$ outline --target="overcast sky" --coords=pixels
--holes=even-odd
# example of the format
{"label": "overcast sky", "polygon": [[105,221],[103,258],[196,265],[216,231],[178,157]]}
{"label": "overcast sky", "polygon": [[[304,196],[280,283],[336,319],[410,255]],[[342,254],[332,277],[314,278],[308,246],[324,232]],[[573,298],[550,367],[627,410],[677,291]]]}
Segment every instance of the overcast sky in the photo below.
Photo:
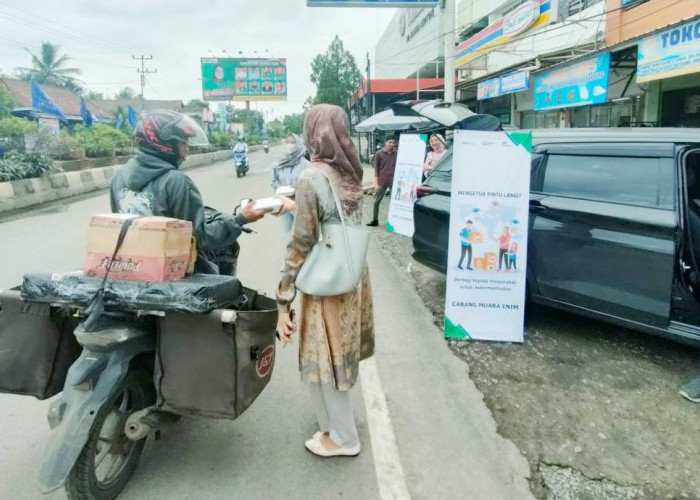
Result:
{"label": "overcast sky", "polygon": [[366,51],[373,58],[374,48],[395,9],[308,8],[302,0],[0,0],[0,72],[11,76],[17,66],[30,66],[30,58],[23,47],[37,52],[42,40],[60,44],[62,52],[74,58],[71,65],[82,69],[82,79],[88,89],[113,94],[126,85],[139,91],[138,65],[131,55],[154,55],[148,66],[158,72],[149,76],[145,94],[147,99],[201,99],[200,57],[225,56],[224,50],[236,58],[240,50],[247,57],[253,57],[256,49],[261,56],[287,57],[289,101],[282,103],[257,103],[257,109],[274,111],[276,117],[292,112],[300,112],[305,99],[315,91],[309,79],[312,58],[327,47],[337,33],[358,61],[358,65],[364,72]]}

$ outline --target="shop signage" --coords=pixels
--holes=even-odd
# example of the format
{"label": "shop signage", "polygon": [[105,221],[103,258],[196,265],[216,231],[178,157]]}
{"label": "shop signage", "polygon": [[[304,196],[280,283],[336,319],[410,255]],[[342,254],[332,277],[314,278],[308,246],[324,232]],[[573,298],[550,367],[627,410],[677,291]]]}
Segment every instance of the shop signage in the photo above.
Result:
{"label": "shop signage", "polygon": [[312,7],[400,7],[434,7],[438,5],[438,0],[307,0],[307,6]]}
{"label": "shop signage", "polygon": [[487,80],[478,84],[477,91],[477,100],[482,100],[522,91],[530,89],[530,75],[528,71],[517,71],[506,74],[498,78]]}
{"label": "shop signage", "polygon": [[597,56],[557,69],[544,72],[535,76],[534,89],[534,110],[538,111],[543,110],[605,103],[607,99],[607,91],[609,78],[610,58],[610,53],[606,52]]}
{"label": "shop signage", "polygon": [[642,39],[638,45],[637,79],[638,83],[700,72],[700,20],[696,19],[672,29],[665,30]]}
{"label": "shop signage", "polygon": [[449,338],[523,342],[523,334],[526,276],[530,174],[532,135],[525,133],[486,132],[455,130],[450,209],[449,241],[446,285],[445,336]]}
{"label": "shop signage", "polygon": [[557,0],[532,0],[523,5],[463,42],[456,49],[456,67],[461,67],[484,54],[494,47],[501,45],[515,39],[527,31],[537,28],[555,21],[557,17],[556,12]]}
{"label": "shop signage", "polygon": [[393,184],[391,192],[391,200],[388,217],[387,231],[397,233],[412,238],[414,231],[413,206],[417,199],[417,189],[422,180],[423,167],[426,156],[426,146],[427,136],[415,134],[400,134],[397,160]]}
{"label": "shop signage", "polygon": [[500,88],[500,78],[489,79],[478,84],[477,91],[477,100],[482,100],[500,96],[501,95]]}
{"label": "shop signage", "polygon": [[540,5],[539,1],[532,0],[527,2],[505,16],[503,23],[503,32],[505,36],[515,36],[525,31],[536,22],[540,15]]}
{"label": "shop signage", "polygon": [[502,95],[527,90],[530,88],[530,75],[529,71],[518,71],[510,73],[500,76],[500,87]]}

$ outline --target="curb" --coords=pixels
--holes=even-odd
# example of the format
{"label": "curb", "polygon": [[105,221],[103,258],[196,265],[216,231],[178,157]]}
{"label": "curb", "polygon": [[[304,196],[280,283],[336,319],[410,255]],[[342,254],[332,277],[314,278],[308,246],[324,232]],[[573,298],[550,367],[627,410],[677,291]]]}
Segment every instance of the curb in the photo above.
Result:
{"label": "curb", "polygon": [[[108,188],[116,171],[125,165],[116,165],[76,171],[63,172],[44,177],[5,182],[0,182],[0,215],[5,215],[14,211],[38,206],[50,202],[65,199]],[[223,150],[210,153],[206,153],[189,156],[180,168],[184,170],[207,165],[229,159],[229,150]],[[255,147],[250,147],[253,152]]]}

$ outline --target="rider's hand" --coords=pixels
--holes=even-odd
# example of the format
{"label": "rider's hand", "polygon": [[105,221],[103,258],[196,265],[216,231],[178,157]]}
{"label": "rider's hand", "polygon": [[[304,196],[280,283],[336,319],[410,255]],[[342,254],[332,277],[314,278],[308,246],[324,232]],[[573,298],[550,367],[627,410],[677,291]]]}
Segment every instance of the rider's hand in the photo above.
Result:
{"label": "rider's hand", "polygon": [[296,330],[296,325],[292,318],[291,314],[288,312],[280,309],[278,312],[277,331],[280,336],[280,340],[284,342],[290,342]]}
{"label": "rider's hand", "polygon": [[294,213],[296,209],[296,205],[294,201],[287,197],[279,195],[273,196],[278,199],[282,202],[282,206],[278,212],[274,213],[274,215],[279,216],[288,213]]}
{"label": "rider's hand", "polygon": [[270,210],[255,210],[253,202],[250,202],[241,208],[241,214],[245,219],[249,223],[254,222],[262,218]]}

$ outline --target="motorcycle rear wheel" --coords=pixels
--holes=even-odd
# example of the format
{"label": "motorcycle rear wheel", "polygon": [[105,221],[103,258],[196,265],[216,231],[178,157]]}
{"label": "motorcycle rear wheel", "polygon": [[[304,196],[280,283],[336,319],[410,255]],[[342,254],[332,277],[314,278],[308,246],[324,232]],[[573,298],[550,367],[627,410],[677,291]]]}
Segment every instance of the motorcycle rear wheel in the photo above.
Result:
{"label": "motorcycle rear wheel", "polygon": [[113,500],[120,494],[130,479],[137,466],[145,445],[146,439],[135,442],[128,439],[123,431],[127,417],[132,413],[154,404],[155,396],[152,379],[145,370],[134,370],[128,374],[106,403],[99,411],[87,442],[67,480],[65,488],[69,500]]}

